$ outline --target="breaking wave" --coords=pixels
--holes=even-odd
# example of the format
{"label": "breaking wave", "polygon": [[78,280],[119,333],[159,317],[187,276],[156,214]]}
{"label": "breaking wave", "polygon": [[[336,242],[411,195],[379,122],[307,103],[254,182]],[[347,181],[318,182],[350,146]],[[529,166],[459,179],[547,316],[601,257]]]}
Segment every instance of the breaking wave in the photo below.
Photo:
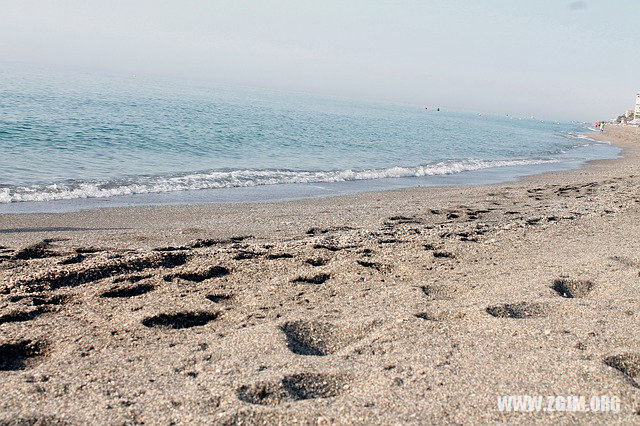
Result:
{"label": "breaking wave", "polygon": [[305,183],[338,182],[391,178],[418,177],[453,174],[469,171],[498,167],[534,165],[559,162],[553,159],[521,160],[474,160],[438,163],[413,167],[395,167],[379,169],[323,171],[263,170],[246,170],[216,171],[160,176],[140,176],[110,180],[74,181],[69,180],[57,183],[25,186],[0,186],[0,203],[35,201],[48,201],[87,198],[97,198],[139,194],[161,193],[220,188],[247,187],[266,185]]}

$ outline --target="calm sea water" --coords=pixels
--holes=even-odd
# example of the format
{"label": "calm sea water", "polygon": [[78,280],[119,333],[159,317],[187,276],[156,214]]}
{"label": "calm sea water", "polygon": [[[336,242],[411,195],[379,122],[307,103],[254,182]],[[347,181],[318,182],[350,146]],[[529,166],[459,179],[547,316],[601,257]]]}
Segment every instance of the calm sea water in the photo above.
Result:
{"label": "calm sea water", "polygon": [[7,67],[0,71],[0,211],[31,211],[55,209],[55,202],[67,209],[87,207],[87,199],[97,199],[115,205],[210,201],[250,201],[432,184],[472,184],[487,180],[498,181],[536,172],[579,167],[585,160],[615,157],[617,149],[576,135],[588,128],[575,124],[436,110],[437,106],[384,104],[242,88],[214,88],[128,76],[122,77]]}

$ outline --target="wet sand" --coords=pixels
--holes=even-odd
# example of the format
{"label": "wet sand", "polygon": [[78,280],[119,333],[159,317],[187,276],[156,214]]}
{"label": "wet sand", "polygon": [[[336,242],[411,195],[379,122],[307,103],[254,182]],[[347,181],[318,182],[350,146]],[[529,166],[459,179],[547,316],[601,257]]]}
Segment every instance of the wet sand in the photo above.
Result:
{"label": "wet sand", "polygon": [[[594,422],[639,423],[640,413],[640,134],[629,128],[611,127],[599,137],[623,148],[623,159],[592,162],[580,170],[529,177],[514,183],[473,187],[421,188],[282,203],[148,207],[55,214],[1,215],[0,227],[0,422],[24,424],[93,423],[201,424],[344,423],[357,424],[517,422],[553,423]],[[619,413],[504,413],[497,410],[497,395],[585,395],[617,395],[620,399]]]}

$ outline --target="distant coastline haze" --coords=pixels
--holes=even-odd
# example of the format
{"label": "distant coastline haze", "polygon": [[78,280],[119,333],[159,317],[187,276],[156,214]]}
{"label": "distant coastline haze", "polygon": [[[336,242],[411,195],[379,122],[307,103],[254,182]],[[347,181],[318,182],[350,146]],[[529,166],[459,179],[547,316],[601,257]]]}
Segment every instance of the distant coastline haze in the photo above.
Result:
{"label": "distant coastline haze", "polygon": [[151,75],[212,84],[228,84],[367,100],[399,102],[462,111],[477,111],[565,120],[598,120],[617,116],[633,105],[640,86],[637,76],[640,60],[635,41],[640,13],[637,1],[621,0],[614,3],[599,1],[558,1],[514,2],[495,0],[481,2],[445,1],[372,2],[360,0],[346,2],[270,1],[255,2],[211,1],[156,2],[151,0],[102,2],[70,0],[55,2],[12,0],[3,2],[0,18],[0,63],[19,63],[36,66],[100,70],[128,75]]}

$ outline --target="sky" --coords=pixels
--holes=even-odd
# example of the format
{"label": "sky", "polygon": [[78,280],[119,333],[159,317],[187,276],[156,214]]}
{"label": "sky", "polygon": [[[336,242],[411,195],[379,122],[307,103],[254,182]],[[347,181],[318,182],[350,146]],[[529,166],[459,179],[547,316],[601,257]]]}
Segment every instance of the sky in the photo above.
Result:
{"label": "sky", "polygon": [[638,37],[640,30],[640,5],[637,0],[481,0],[325,0],[321,1],[293,0],[0,0],[0,62],[80,69],[93,69],[119,73],[163,76],[189,82],[247,86],[341,97],[435,106],[457,110],[577,120],[593,120],[614,117],[632,107],[640,87],[640,59]]}

